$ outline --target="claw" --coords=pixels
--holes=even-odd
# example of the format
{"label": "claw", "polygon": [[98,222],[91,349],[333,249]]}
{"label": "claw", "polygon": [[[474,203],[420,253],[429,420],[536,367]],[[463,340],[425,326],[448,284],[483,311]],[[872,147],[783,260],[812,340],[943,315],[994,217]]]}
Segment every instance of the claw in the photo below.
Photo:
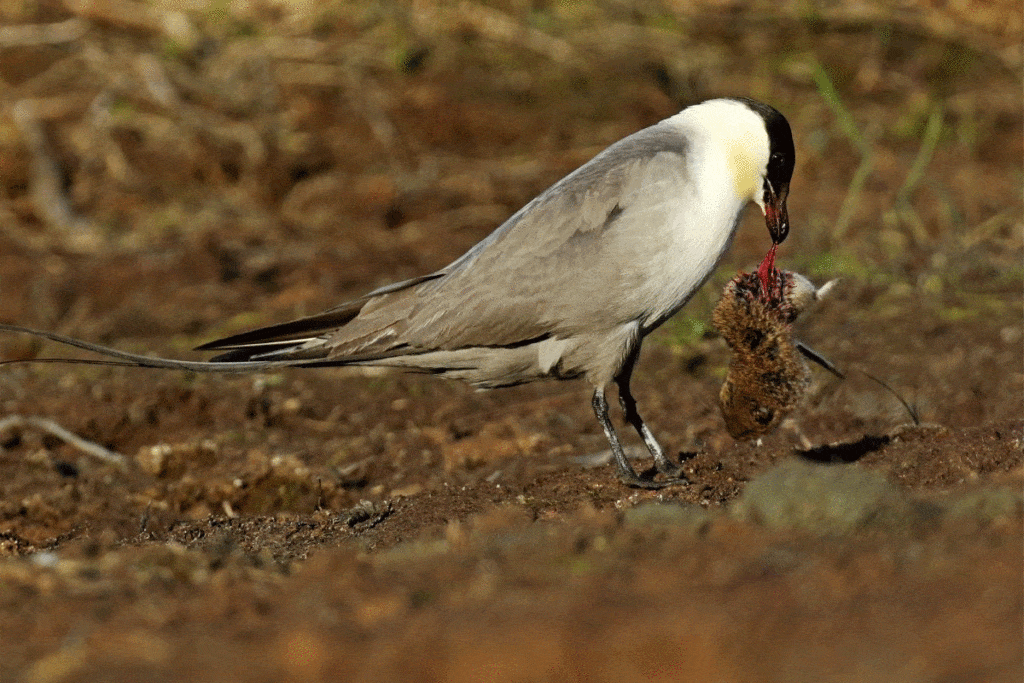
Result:
{"label": "claw", "polygon": [[676,464],[665,458],[661,460],[655,460],[655,467],[656,471],[674,482],[683,482],[690,483],[688,479],[684,474],[682,466]]}

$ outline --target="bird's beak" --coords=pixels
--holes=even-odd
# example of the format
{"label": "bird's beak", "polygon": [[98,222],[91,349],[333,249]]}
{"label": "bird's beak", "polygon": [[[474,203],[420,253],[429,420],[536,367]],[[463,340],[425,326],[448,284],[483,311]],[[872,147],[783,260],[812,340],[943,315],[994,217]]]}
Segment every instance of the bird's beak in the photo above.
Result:
{"label": "bird's beak", "polygon": [[777,194],[770,184],[766,184],[765,194],[764,213],[767,227],[774,245],[781,244],[787,237],[789,230],[789,224],[786,200],[788,193],[788,188],[783,186]]}

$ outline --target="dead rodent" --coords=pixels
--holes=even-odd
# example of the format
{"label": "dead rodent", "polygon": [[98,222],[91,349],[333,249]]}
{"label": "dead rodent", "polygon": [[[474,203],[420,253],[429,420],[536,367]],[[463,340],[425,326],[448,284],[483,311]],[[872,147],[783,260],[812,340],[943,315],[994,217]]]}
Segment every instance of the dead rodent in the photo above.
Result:
{"label": "dead rodent", "polygon": [[833,280],[819,289],[798,273],[773,270],[771,292],[765,297],[758,273],[741,273],[725,287],[722,298],[713,313],[713,322],[733,352],[727,376],[720,392],[719,401],[728,432],[736,439],[752,439],[772,431],[799,403],[810,381],[810,372],[792,334],[791,325],[802,312],[832,288]]}

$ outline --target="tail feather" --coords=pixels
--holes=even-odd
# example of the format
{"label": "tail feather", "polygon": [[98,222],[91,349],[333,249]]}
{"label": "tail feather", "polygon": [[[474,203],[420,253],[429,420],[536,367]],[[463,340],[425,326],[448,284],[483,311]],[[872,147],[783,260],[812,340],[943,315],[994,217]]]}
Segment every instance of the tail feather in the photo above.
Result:
{"label": "tail feather", "polygon": [[[399,357],[420,355],[430,349],[412,349],[397,330],[416,304],[414,286],[444,276],[440,272],[383,287],[360,298],[315,315],[248,331],[206,343],[195,349],[201,351],[223,351],[208,361],[184,361],[135,354],[50,332],[0,323],[0,331],[26,334],[82,349],[115,360],[61,359],[29,359],[0,361],[0,365],[24,362],[71,362],[182,370],[196,372],[252,372],[277,368],[311,366],[316,367],[361,364]],[[361,323],[349,326],[358,316]]]}
{"label": "tail feather", "polygon": [[303,365],[304,359],[290,360],[286,359],[239,362],[186,361],[147,356],[123,351],[46,331],[0,323],[0,331],[24,334],[46,339],[58,343],[92,352],[116,360],[110,361],[92,361],[88,359],[63,359],[55,358],[33,359],[20,359],[0,361],[0,365],[30,362],[65,362],[147,368],[182,370],[194,372],[240,373]]}
{"label": "tail feather", "polygon": [[327,346],[317,346],[304,349],[290,342],[285,342],[234,349],[214,357],[208,361],[188,361],[149,356],[124,351],[47,331],[0,323],[0,331],[29,335],[98,354],[112,360],[73,358],[32,358],[0,360],[0,366],[24,363],[67,363],[178,370],[202,373],[238,373],[257,372],[290,367],[323,367],[364,364],[399,357],[420,355],[426,351],[411,350],[407,345],[398,344],[384,352],[376,352],[330,357]]}

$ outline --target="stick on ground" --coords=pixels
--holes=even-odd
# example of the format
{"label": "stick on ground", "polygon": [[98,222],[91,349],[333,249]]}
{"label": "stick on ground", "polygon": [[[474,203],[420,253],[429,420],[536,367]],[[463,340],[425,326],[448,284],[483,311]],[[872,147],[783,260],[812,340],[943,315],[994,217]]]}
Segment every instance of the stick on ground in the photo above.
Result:
{"label": "stick on ground", "polygon": [[78,436],[49,419],[30,416],[12,415],[0,420],[0,432],[13,428],[20,428],[33,427],[58,438],[75,448],[85,453],[123,470],[127,468],[127,459],[122,455],[105,448],[96,443]]}

